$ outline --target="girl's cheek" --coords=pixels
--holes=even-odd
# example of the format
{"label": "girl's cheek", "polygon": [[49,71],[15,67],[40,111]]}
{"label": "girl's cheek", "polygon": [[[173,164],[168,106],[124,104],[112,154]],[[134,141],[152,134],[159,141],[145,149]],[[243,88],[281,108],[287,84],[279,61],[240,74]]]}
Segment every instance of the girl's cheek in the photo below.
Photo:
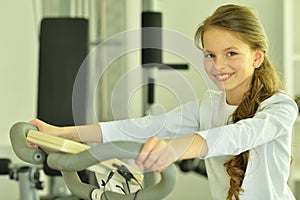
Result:
{"label": "girl's cheek", "polygon": [[213,64],[209,63],[204,63],[204,69],[207,74],[210,74],[212,72]]}
{"label": "girl's cheek", "polygon": [[240,66],[243,66],[243,62],[239,60],[232,60],[228,61],[230,68],[234,69],[232,70],[236,70],[242,67]]}

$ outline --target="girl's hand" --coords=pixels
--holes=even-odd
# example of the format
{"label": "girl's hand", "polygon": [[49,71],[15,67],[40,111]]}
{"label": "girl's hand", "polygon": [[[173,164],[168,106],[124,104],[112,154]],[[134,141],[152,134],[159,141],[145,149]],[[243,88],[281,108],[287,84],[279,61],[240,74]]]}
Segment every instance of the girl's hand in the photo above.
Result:
{"label": "girl's hand", "polygon": [[[37,127],[38,130],[42,132],[51,134],[55,135],[55,134],[57,131],[58,127],[53,126],[42,121],[37,119],[35,119],[31,121],[28,123],[36,127]],[[38,148],[38,145],[35,144],[31,142],[26,142],[29,144],[27,145],[34,148]]]}
{"label": "girl's hand", "polygon": [[136,160],[136,164],[142,168],[142,169],[146,168],[152,171],[159,172],[163,171],[163,170],[178,159],[179,157],[171,143],[169,143],[156,137],[152,137],[144,144],[137,159]]}
{"label": "girl's hand", "polygon": [[37,129],[41,132],[47,133],[58,136],[59,130],[60,128],[59,127],[48,124],[38,119],[35,119],[31,121],[28,123],[34,126],[38,128]]}
{"label": "girl's hand", "polygon": [[60,137],[78,142],[102,142],[102,135],[101,128],[98,123],[96,124],[87,125],[83,126],[70,126],[60,127],[51,125],[44,122],[38,119],[35,119],[29,122],[29,123],[37,127],[39,131],[50,134],[55,136]]}
{"label": "girl's hand", "polygon": [[143,146],[137,159],[136,160],[136,164],[142,168],[142,169],[146,168],[153,171],[160,172],[164,170],[168,166],[174,162],[180,159],[180,160],[194,158],[198,158],[206,155],[208,151],[208,148],[205,140],[198,134],[194,134],[187,136],[183,137],[174,139],[169,141],[160,140],[159,138],[155,137],[150,138]]}
{"label": "girl's hand", "polygon": [[47,133],[55,136],[76,141],[80,142],[80,139],[78,135],[77,130],[74,126],[64,127],[60,127],[52,125],[49,124],[38,119],[35,119],[29,122],[29,123],[37,127],[37,129],[41,132]]}

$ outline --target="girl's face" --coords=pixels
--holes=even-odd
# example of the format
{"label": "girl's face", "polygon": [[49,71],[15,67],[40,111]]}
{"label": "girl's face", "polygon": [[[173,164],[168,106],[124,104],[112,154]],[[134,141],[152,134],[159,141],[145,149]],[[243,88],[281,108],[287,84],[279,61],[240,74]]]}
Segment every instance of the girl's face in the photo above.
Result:
{"label": "girl's face", "polygon": [[227,101],[231,100],[232,102],[227,103],[238,104],[241,102],[244,93],[250,89],[252,77],[254,73],[254,69],[258,67],[261,63],[260,57],[263,57],[263,52],[259,50],[254,51],[234,33],[224,29],[216,27],[212,27],[205,31],[203,36],[204,58],[204,63],[205,69],[209,76],[219,89],[226,91]]}

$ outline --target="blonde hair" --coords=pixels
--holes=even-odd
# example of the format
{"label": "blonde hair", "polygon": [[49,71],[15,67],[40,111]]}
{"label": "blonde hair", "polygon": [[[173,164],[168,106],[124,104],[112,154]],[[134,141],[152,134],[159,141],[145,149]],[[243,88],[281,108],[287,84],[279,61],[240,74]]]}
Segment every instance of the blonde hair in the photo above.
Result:
{"label": "blonde hair", "polygon": [[[268,45],[268,40],[261,23],[254,11],[248,7],[230,4],[228,5],[224,5],[219,8],[199,26],[195,34],[195,42],[197,46],[200,46],[200,41],[203,45],[203,35],[206,30],[213,26],[225,29],[234,33],[253,50],[260,49],[267,53]],[[251,84],[251,88],[244,95],[242,101],[233,114],[232,117],[234,124],[240,120],[253,117],[257,111],[260,103],[274,94],[281,91],[281,82],[276,72],[267,55],[265,53],[264,60],[260,66],[255,69]],[[226,199],[230,200],[234,197],[239,200],[239,194],[245,190],[241,187],[245,174],[249,157],[249,150],[238,155],[234,156],[226,162],[223,163],[230,178],[230,187],[228,191],[228,195]]]}

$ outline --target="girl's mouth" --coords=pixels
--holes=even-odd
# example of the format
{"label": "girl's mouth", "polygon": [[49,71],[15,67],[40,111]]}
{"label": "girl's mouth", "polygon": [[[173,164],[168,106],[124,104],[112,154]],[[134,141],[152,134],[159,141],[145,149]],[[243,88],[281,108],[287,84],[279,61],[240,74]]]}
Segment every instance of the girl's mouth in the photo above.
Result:
{"label": "girl's mouth", "polygon": [[229,79],[234,73],[221,73],[219,74],[215,74],[214,77],[219,81],[223,82]]}

